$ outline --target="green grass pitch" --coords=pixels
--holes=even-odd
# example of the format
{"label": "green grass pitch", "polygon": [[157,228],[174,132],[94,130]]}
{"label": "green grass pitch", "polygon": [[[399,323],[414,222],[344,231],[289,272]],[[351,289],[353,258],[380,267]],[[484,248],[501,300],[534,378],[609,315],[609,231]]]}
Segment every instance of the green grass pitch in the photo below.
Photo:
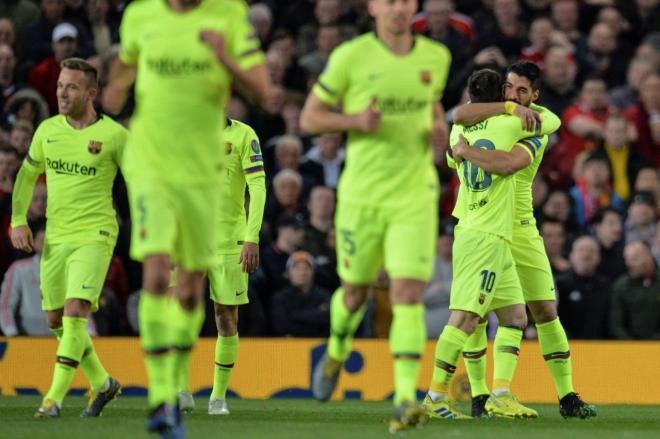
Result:
{"label": "green grass pitch", "polygon": [[[393,437],[387,433],[387,422],[391,408],[390,402],[364,402],[355,400],[323,404],[310,400],[279,399],[266,401],[229,399],[230,416],[207,416],[206,411],[207,399],[196,398],[197,410],[186,417],[189,438],[275,438],[290,439],[355,438],[364,439]],[[491,439],[499,438],[560,439],[586,438],[607,439],[641,439],[660,438],[660,409],[656,406],[599,406],[599,417],[588,420],[562,420],[555,405],[532,405],[541,414],[538,420],[516,421],[509,420],[449,421],[432,420],[423,429],[405,433],[406,438],[468,438]],[[123,397],[107,406],[103,416],[97,419],[82,419],[78,416],[85,403],[82,397],[68,397],[60,419],[46,420],[33,419],[32,415],[40,400],[36,397],[0,397],[0,439],[77,439],[154,438],[144,431],[146,399],[136,397]]]}

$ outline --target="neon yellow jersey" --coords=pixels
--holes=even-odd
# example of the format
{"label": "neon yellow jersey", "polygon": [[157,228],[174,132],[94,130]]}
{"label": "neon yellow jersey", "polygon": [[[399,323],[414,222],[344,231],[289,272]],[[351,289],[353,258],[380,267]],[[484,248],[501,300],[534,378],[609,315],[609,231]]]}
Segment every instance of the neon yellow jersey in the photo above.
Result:
{"label": "neon yellow jersey", "polygon": [[127,138],[127,130],[109,117],[100,115],[96,122],[81,130],[73,128],[62,114],[50,118],[41,123],[35,133],[27,156],[22,165],[17,178],[13,200],[12,227],[28,224],[26,217],[35,183],[39,175],[45,172],[48,196],[46,216],[47,220],[46,241],[50,243],[67,242],[115,242],[118,231],[116,213],[113,206],[112,187],[122,156]]}
{"label": "neon yellow jersey", "polygon": [[541,119],[542,129],[539,135],[530,137],[520,142],[527,145],[528,149],[534,152],[532,161],[530,165],[515,174],[516,185],[515,212],[515,223],[535,224],[536,222],[533,212],[532,191],[532,185],[541,163],[548,141],[548,136],[559,129],[561,122],[558,116],[546,108],[538,105],[532,104],[530,108],[539,112]]}
{"label": "neon yellow jersey", "polygon": [[125,11],[120,28],[121,43],[120,60],[127,65],[137,65],[136,94],[136,108],[130,126],[130,135],[123,172],[130,177],[134,175],[152,177],[183,183],[218,183],[222,178],[222,135],[225,121],[224,110],[230,91],[231,77],[227,69],[219,63],[209,46],[200,40],[200,30],[212,30],[224,34],[226,51],[237,61],[240,68],[246,70],[264,62],[259,40],[248,20],[245,3],[237,0],[204,0],[195,8],[185,13],[175,13],[164,0],[137,0],[130,4]]}
{"label": "neon yellow jersey", "polygon": [[[515,175],[504,176],[487,172],[467,161],[462,161],[457,167],[457,171],[460,181],[459,193],[453,213],[459,220],[459,226],[481,232],[489,233],[503,238],[510,241],[512,236],[512,228],[514,219],[515,197]],[[529,133],[522,130],[520,120],[517,116],[501,115],[492,117],[470,126],[453,125],[450,135],[450,145],[455,145],[459,139],[459,134],[463,135],[472,146],[492,150],[510,151],[519,140],[528,137]]]}
{"label": "neon yellow jersey", "polygon": [[414,201],[425,203],[438,195],[438,179],[429,140],[433,119],[433,104],[441,99],[451,62],[450,52],[445,46],[421,36],[415,36],[415,43],[410,53],[404,56],[396,56],[371,32],[342,44],[334,50],[325,69],[313,89],[316,96],[331,107],[341,103],[343,113],[352,114],[361,112],[377,97],[377,109],[382,112],[381,126],[372,134],[349,130],[346,165],[339,182],[338,197],[341,202],[363,205],[403,207]]}
{"label": "neon yellow jersey", "polygon": [[[226,178],[221,187],[221,209],[219,213],[219,254],[232,254],[240,251],[240,246],[245,241],[258,244],[266,197],[265,176],[262,153],[257,135],[252,128],[241,122],[234,120],[228,120],[224,133],[225,149],[227,155],[226,170]],[[246,185],[249,190],[249,214],[246,221],[245,199]]]}

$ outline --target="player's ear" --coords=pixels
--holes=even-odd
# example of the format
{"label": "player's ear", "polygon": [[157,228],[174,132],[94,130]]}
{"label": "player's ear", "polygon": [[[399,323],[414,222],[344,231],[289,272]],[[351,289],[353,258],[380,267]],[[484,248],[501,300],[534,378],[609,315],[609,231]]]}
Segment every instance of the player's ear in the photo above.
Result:
{"label": "player's ear", "polygon": [[532,102],[536,101],[539,98],[540,94],[540,89],[537,89],[537,90],[533,92],[532,97]]}

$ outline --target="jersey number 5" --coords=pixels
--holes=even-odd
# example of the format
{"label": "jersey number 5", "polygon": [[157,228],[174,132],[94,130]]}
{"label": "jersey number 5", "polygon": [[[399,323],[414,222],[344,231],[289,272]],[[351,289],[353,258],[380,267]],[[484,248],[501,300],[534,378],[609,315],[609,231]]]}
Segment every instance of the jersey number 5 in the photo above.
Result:
{"label": "jersey number 5", "polygon": [[[487,190],[492,185],[492,177],[491,173],[483,170],[479,167],[468,161],[466,161],[463,167],[464,180],[470,189],[475,192],[479,192]],[[495,145],[490,140],[484,139],[479,139],[472,145],[476,147],[489,150],[495,150]]]}

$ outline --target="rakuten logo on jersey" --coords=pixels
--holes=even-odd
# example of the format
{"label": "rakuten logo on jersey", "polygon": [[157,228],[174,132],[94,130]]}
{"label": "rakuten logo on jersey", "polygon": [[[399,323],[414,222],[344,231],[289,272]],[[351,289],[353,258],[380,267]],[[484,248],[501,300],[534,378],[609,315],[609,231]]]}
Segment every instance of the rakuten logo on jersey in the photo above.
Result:
{"label": "rakuten logo on jersey", "polygon": [[65,161],[61,159],[54,159],[46,158],[46,168],[54,170],[57,174],[73,175],[92,176],[96,176],[97,171],[96,167],[82,165],[77,162],[71,162]]}

